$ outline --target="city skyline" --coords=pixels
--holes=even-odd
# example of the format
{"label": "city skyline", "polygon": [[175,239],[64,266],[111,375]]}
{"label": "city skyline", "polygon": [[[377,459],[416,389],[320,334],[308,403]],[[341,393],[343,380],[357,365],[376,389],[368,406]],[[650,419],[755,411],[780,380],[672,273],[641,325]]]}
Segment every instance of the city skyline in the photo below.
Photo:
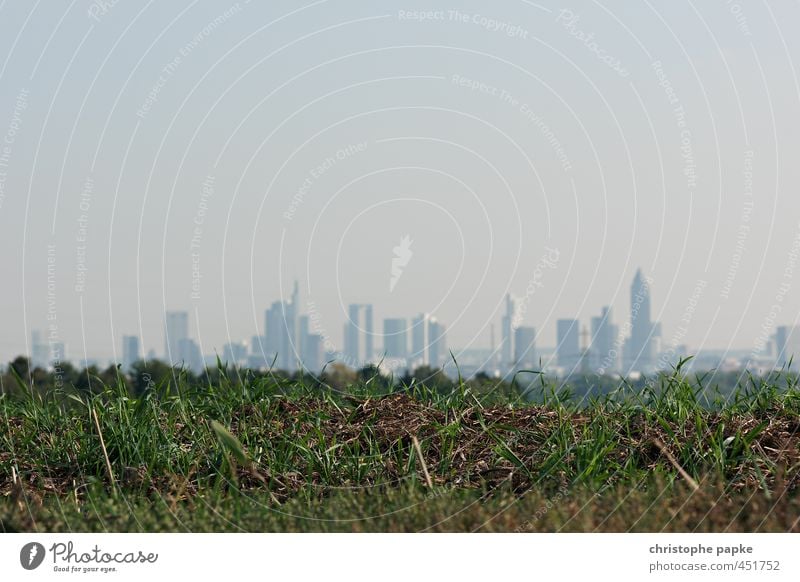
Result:
{"label": "city skyline", "polygon": [[[101,25],[71,11],[56,35],[21,3],[4,8],[8,57],[0,93],[0,154],[0,232],[12,281],[0,306],[0,361],[31,350],[30,331],[56,324],[58,338],[75,355],[120,359],[120,334],[137,334],[143,351],[162,351],[165,311],[186,309],[205,344],[236,342],[260,333],[265,297],[289,301],[292,280],[299,279],[327,336],[338,338],[350,303],[373,303],[375,324],[396,314],[433,313],[447,325],[448,345],[485,348],[493,324],[499,345],[505,294],[533,295],[522,325],[536,327],[542,345],[555,345],[559,316],[587,321],[609,305],[622,324],[635,267],[640,265],[660,291],[651,317],[664,323],[663,337],[703,349],[749,350],[774,333],[774,326],[800,324],[800,299],[795,272],[800,250],[796,192],[800,189],[800,168],[793,162],[800,134],[797,84],[788,65],[798,40],[764,32],[793,23],[798,7],[786,5],[745,14],[754,39],[744,39],[726,5],[646,4],[630,8],[628,29],[602,6],[583,1],[570,8],[579,19],[521,2],[492,5],[497,20],[524,26],[528,38],[513,37],[455,20],[420,21],[403,17],[393,4],[358,3],[301,10],[276,3],[245,3],[229,14],[210,1],[184,7],[168,2],[141,11],[117,2]],[[620,71],[606,65],[579,39],[583,33],[624,64]],[[682,324],[691,302],[698,304],[688,325]],[[162,22],[172,23],[169,34],[157,35]],[[304,39],[282,49],[283,37]]]}
{"label": "city skyline", "polygon": [[[302,311],[299,282],[294,281],[289,301],[275,301],[264,311],[263,330],[249,340],[227,341],[212,353],[204,353],[191,333],[190,312],[179,310],[166,311],[164,318],[164,347],[161,355],[151,349],[144,357],[138,336],[126,335],[121,336],[121,363],[127,370],[137,360],[160,359],[171,365],[184,366],[198,372],[221,356],[222,362],[255,369],[319,372],[326,364],[339,363],[354,369],[380,364],[384,372],[410,371],[421,367],[442,368],[451,363],[450,348],[456,355],[470,351],[447,346],[445,325],[432,314],[422,313],[415,316],[383,318],[379,333],[374,324],[374,305],[367,303],[348,304],[349,321],[343,325],[342,340],[338,344],[314,330],[313,316]],[[523,369],[549,369],[565,376],[587,373],[610,374],[649,373],[675,365],[679,358],[693,355],[685,344],[663,343],[661,323],[652,320],[652,281],[638,268],[630,286],[628,319],[621,328],[614,320],[612,307],[604,306],[599,315],[589,317],[588,325],[579,319],[561,318],[556,321],[556,341],[552,347],[543,348],[536,327],[520,325],[521,298],[506,294],[500,320],[501,345],[476,348],[471,352],[485,351],[485,359],[476,366],[472,356],[465,367],[469,375],[479,372],[504,377]],[[752,351],[748,359],[738,361],[742,365],[760,366],[773,361],[775,367],[787,366],[800,351],[800,326],[778,325],[769,340],[765,355]],[[32,343],[31,361],[41,367],[65,359],[66,347],[63,342],[43,342],[40,330],[31,332]],[[545,350],[549,352],[547,360],[540,358]]]}

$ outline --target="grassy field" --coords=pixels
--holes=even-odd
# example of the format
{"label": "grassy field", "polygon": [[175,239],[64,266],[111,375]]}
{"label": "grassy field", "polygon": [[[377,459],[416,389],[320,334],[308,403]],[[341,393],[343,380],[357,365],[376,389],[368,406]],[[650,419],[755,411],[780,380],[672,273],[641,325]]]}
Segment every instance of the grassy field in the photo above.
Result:
{"label": "grassy field", "polygon": [[418,384],[391,394],[376,393],[368,380],[350,387],[346,394],[279,377],[241,378],[226,373],[205,386],[189,388],[179,376],[134,398],[123,380],[93,390],[8,391],[0,397],[0,531],[800,531],[800,392],[792,375],[746,380],[730,399],[710,398],[714,388],[676,371],[642,390],[623,389],[601,399],[577,402],[544,380],[536,388],[536,404],[516,398],[475,392],[464,382],[445,394]]}

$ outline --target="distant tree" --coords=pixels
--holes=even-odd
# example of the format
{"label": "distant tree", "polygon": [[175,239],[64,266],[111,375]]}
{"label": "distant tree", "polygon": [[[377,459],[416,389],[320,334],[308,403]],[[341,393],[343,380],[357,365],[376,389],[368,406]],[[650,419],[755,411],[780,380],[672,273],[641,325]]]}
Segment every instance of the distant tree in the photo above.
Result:
{"label": "distant tree", "polygon": [[9,368],[13,370],[19,377],[26,381],[29,376],[31,366],[31,362],[29,358],[22,356],[18,356],[9,364]]}
{"label": "distant tree", "polygon": [[421,384],[433,389],[440,393],[449,393],[455,386],[454,382],[440,369],[431,367],[427,366],[421,366],[414,370],[412,377],[417,384]]}
{"label": "distant tree", "polygon": [[338,362],[332,364],[327,367],[322,375],[322,380],[334,390],[343,391],[354,384],[358,378],[357,373],[343,364]]}
{"label": "distant tree", "polygon": [[369,364],[357,371],[357,378],[359,383],[369,388],[373,393],[386,393],[390,391],[392,387],[390,378],[382,374],[380,369],[375,364]]}
{"label": "distant tree", "polygon": [[148,360],[147,362],[143,361],[136,362],[132,365],[130,375],[132,384],[131,388],[135,396],[140,396],[151,390],[155,389],[166,382],[171,381],[176,371],[165,363],[158,360]]}

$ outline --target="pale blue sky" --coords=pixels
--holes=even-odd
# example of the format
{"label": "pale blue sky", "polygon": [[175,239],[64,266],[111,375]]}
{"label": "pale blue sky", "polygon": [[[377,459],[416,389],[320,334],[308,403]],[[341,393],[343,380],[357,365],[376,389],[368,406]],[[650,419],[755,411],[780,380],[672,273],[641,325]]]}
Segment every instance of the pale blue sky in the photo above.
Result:
{"label": "pale blue sky", "polygon": [[[751,347],[780,306],[776,324],[795,323],[800,303],[790,252],[800,229],[800,130],[798,72],[800,6],[795,2],[409,2],[116,2],[0,2],[0,141],[0,220],[4,278],[0,317],[0,359],[23,352],[29,331],[54,322],[72,357],[113,355],[122,334],[142,335],[145,347],[162,351],[164,309],[192,309],[192,329],[205,350],[262,332],[264,308],[300,279],[302,297],[313,300],[322,331],[339,344],[346,303],[372,301],[377,320],[431,311],[447,324],[450,346],[487,346],[506,291],[523,297],[532,278],[540,283],[526,305],[524,324],[540,328],[539,345],[553,345],[557,318],[578,316],[586,322],[610,303],[621,326],[627,317],[629,284],[639,265],[653,280],[653,315],[664,322],[665,339],[700,347]],[[413,254],[394,290],[390,291],[392,248],[410,234]],[[559,250],[559,262],[534,274],[547,248]],[[48,294],[48,245],[52,245],[52,285]],[[698,281],[707,286],[693,301]],[[752,168],[752,189],[744,176]]]}

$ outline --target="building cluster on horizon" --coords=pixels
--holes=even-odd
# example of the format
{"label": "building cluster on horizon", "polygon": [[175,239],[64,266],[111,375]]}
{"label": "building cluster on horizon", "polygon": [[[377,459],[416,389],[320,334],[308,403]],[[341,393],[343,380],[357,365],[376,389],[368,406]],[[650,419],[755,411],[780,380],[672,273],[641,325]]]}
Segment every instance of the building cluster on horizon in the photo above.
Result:
{"label": "building cluster on horizon", "polygon": [[579,319],[560,319],[556,321],[557,337],[555,357],[546,362],[537,360],[535,328],[515,327],[516,302],[510,295],[506,297],[505,310],[502,320],[502,341],[499,371],[502,376],[523,369],[555,368],[563,376],[592,373],[606,374],[642,372],[648,373],[658,369],[657,355],[660,350],[661,326],[651,319],[651,294],[650,283],[638,269],[633,282],[630,300],[631,312],[626,334],[622,334],[614,321],[611,307],[603,307],[600,315],[591,318],[590,327],[582,327]]}
{"label": "building cluster on horizon", "polygon": [[[445,326],[432,314],[422,313],[412,318],[388,318],[383,320],[382,333],[375,332],[372,304],[350,304],[343,332],[343,350],[336,350],[330,340],[320,331],[314,314],[301,314],[299,288],[296,281],[289,300],[274,301],[265,312],[263,335],[253,336],[249,342],[229,342],[224,345],[220,358],[223,362],[240,367],[316,373],[329,363],[341,363],[354,370],[375,364],[385,371],[400,373],[426,367],[435,369],[444,367],[451,359],[447,346]],[[629,319],[621,328],[614,322],[612,308],[606,307],[583,328],[579,319],[560,319],[556,321],[557,341],[554,350],[537,349],[537,329],[519,324],[519,302],[507,294],[501,319],[501,345],[495,346],[493,326],[490,350],[473,350],[472,358],[464,351],[458,367],[466,378],[480,372],[497,377],[508,377],[522,370],[544,371],[564,377],[579,374],[648,374],[673,364],[675,358],[687,355],[685,345],[664,351],[660,322],[653,322],[651,311],[651,281],[638,270],[631,285]],[[781,326],[776,328],[766,357],[750,353],[733,358],[727,354],[708,353],[694,362],[702,369],[739,369],[757,366],[762,369],[788,367],[795,354],[800,354],[800,326]],[[188,311],[168,311],[165,315],[165,336],[163,360],[172,366],[184,366],[196,372],[216,362],[217,354],[207,355],[190,334],[190,319]],[[66,360],[66,346],[56,338],[33,331],[30,359],[34,367],[51,368]],[[139,336],[126,335],[122,337],[121,364],[127,370],[143,357]],[[146,359],[150,360],[159,357],[151,349]],[[86,365],[98,365],[96,360],[81,362]],[[376,338],[382,339],[382,345],[376,346]]]}
{"label": "building cluster on horizon", "polygon": [[[325,349],[332,347],[320,333],[313,333],[314,321],[308,314],[301,314],[299,291],[299,285],[295,282],[289,301],[274,301],[264,313],[264,334],[253,336],[249,342],[228,342],[224,347],[220,358],[224,363],[256,369],[273,369],[293,372],[304,370],[313,373],[319,372],[328,362],[340,362],[353,369],[374,365],[393,371],[413,370],[422,366],[437,368],[444,364],[447,352],[445,326],[430,314],[422,313],[410,320],[405,318],[390,318],[383,321],[383,349],[376,349],[372,304],[352,304],[348,306],[348,319],[343,327],[343,350]],[[209,358],[204,358],[199,347],[189,334],[189,317],[186,311],[168,311],[166,315],[164,360],[171,365],[183,365],[194,371],[201,370]],[[123,365],[128,366],[138,359],[138,338],[126,335],[123,339]]]}

